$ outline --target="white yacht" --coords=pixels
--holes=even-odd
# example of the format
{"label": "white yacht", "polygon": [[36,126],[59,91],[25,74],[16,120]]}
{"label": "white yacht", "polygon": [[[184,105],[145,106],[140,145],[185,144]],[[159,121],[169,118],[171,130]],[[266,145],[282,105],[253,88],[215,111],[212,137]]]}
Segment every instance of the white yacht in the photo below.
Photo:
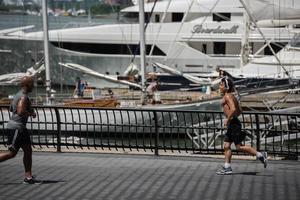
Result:
{"label": "white yacht", "polygon": [[[237,77],[250,77],[272,78],[281,79],[288,78],[300,80],[300,76],[300,6],[300,2],[292,0],[287,0],[281,3],[280,0],[267,0],[263,1],[255,0],[248,0],[249,12],[253,16],[253,20],[262,25],[275,27],[282,26],[296,27],[289,30],[292,36],[288,44],[277,53],[273,55],[265,56],[258,58],[251,59],[249,63],[244,66],[239,70],[233,69],[228,71]],[[262,11],[265,11],[265,14],[262,14]]]}
{"label": "white yacht", "polygon": [[[250,44],[248,49],[250,53],[258,51],[265,44],[265,40],[255,28],[251,28],[248,32],[247,41],[243,39],[248,30],[245,25],[245,11],[239,0],[164,0],[145,4],[145,14],[148,21],[146,32],[146,42],[147,62],[153,61],[162,63],[185,73],[207,73],[213,71],[216,67],[229,68],[239,68],[242,62],[241,49],[245,42]],[[137,22],[138,16],[138,5],[122,9],[123,20],[128,19],[128,23],[94,26],[90,27],[53,30],[49,31],[49,38],[52,45],[51,50],[51,69],[59,69],[58,62],[71,62],[80,64],[100,73],[117,76],[123,74],[132,60],[135,54],[138,54],[133,62],[139,63],[139,26]],[[293,35],[290,29],[283,27],[267,27],[261,29],[266,38],[273,41],[271,44],[277,52],[289,42]],[[43,39],[43,32],[31,32],[17,31],[0,34],[0,38],[16,40],[30,40],[34,41]],[[89,85],[100,87],[112,87],[113,84],[88,76]],[[271,55],[271,51],[267,48],[256,56]],[[58,76],[57,81],[61,78],[72,78],[68,72],[64,72],[67,76],[62,75]],[[148,67],[146,71],[153,71],[153,67]],[[54,73],[61,73],[61,70],[54,70]]]}

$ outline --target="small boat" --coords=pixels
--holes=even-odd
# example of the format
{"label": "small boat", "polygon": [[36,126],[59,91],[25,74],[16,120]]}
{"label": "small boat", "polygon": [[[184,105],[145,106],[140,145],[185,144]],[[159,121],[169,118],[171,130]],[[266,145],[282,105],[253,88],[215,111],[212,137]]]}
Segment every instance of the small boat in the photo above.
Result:
{"label": "small boat", "polygon": [[118,103],[119,102],[115,99],[69,99],[64,101],[63,105],[67,107],[96,107],[101,108],[99,107],[112,108],[117,107]]}

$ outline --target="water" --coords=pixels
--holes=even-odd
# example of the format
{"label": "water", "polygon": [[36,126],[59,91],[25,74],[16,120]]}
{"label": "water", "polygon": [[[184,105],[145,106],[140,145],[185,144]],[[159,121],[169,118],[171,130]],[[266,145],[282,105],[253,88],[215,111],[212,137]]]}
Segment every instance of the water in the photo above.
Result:
{"label": "water", "polygon": [[[56,17],[52,16],[49,16],[49,30],[65,28],[70,27],[81,27],[94,25],[107,24],[117,23],[117,17],[116,15],[112,15],[104,18],[94,18],[88,19],[88,17],[68,17],[60,16]],[[12,28],[30,25],[35,25],[35,29],[33,29],[34,31],[41,30],[42,30],[42,17],[40,16],[28,15],[6,15],[0,14],[0,30],[3,29]]]}
{"label": "water", "polygon": [[[131,59],[130,57],[122,57],[118,56],[112,57],[102,56],[98,54],[94,54],[87,56],[83,56],[76,53],[62,50],[51,45],[49,46],[50,66],[50,74],[52,83],[67,85],[74,85],[76,77],[79,76],[84,80],[88,81],[90,86],[93,86],[101,88],[120,87],[127,87],[119,84],[114,84],[105,80],[86,75],[73,70],[62,67],[57,63],[61,62],[65,63],[67,62],[76,63],[87,67],[103,74],[108,74],[112,75],[123,74],[124,70],[124,66],[129,66]],[[18,72],[24,72],[37,61],[43,58],[43,42],[39,41],[29,41],[0,39],[0,50],[9,50],[9,53],[0,53],[0,74],[4,74]],[[49,30],[60,28],[90,26],[102,24],[108,24],[119,23],[117,19],[117,14],[106,16],[103,18],[94,18],[90,20],[86,17],[57,17],[49,16]],[[32,25],[32,24],[36,26],[35,30],[42,30],[42,17],[38,16],[8,15],[0,15],[0,22],[1,24],[0,29]]]}
{"label": "water", "polygon": [[[43,57],[43,46],[42,42],[30,41],[6,40],[0,39],[0,50],[8,50],[12,52],[4,52],[0,53],[0,75],[3,74],[21,72],[25,72],[27,68],[31,67],[34,63]],[[81,74],[68,70],[64,70],[57,66],[58,61],[60,61],[61,57],[69,59],[69,57],[63,55],[51,46],[50,47],[50,65],[53,83],[57,83],[52,87],[57,91],[63,93],[72,93],[74,88],[67,87],[62,85],[73,85],[75,78]],[[101,18],[94,18],[90,19],[87,17],[71,17],[57,16],[59,17],[49,16],[49,30],[66,28],[77,27],[91,26],[103,24],[112,24],[118,22],[116,14]],[[34,25],[34,28],[26,31],[41,31],[43,27],[41,16],[23,15],[10,15],[0,14],[0,30],[25,26]],[[0,96],[7,96],[15,93],[19,88],[15,86],[0,86]],[[44,93],[44,85],[36,87],[35,96],[39,93]],[[71,78],[67,81],[65,77],[74,77],[74,80]],[[81,60],[85,58],[77,58]]]}

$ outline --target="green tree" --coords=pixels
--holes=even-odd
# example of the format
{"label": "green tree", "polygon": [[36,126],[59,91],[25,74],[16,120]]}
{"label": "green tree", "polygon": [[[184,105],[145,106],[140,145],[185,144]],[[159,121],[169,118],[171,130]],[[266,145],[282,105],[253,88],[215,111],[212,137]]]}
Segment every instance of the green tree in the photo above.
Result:
{"label": "green tree", "polygon": [[91,11],[92,15],[103,14],[108,14],[113,12],[117,12],[121,9],[120,8],[119,6],[113,6],[105,4],[101,4],[97,5],[92,5],[91,7]]}

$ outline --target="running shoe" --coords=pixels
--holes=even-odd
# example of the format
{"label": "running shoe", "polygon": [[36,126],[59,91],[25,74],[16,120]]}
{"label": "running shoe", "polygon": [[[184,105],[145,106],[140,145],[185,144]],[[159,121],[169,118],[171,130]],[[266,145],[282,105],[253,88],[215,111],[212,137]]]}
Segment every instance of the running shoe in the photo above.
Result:
{"label": "running shoe", "polygon": [[232,168],[230,167],[225,168],[223,165],[219,171],[217,171],[217,175],[227,175],[232,174]]}
{"label": "running shoe", "polygon": [[264,164],[264,168],[266,168],[268,163],[267,152],[262,152],[262,157],[259,157],[259,160]]}
{"label": "running shoe", "polygon": [[33,178],[24,178],[23,183],[26,184],[42,184],[42,181],[35,179],[35,177],[31,177]]}

